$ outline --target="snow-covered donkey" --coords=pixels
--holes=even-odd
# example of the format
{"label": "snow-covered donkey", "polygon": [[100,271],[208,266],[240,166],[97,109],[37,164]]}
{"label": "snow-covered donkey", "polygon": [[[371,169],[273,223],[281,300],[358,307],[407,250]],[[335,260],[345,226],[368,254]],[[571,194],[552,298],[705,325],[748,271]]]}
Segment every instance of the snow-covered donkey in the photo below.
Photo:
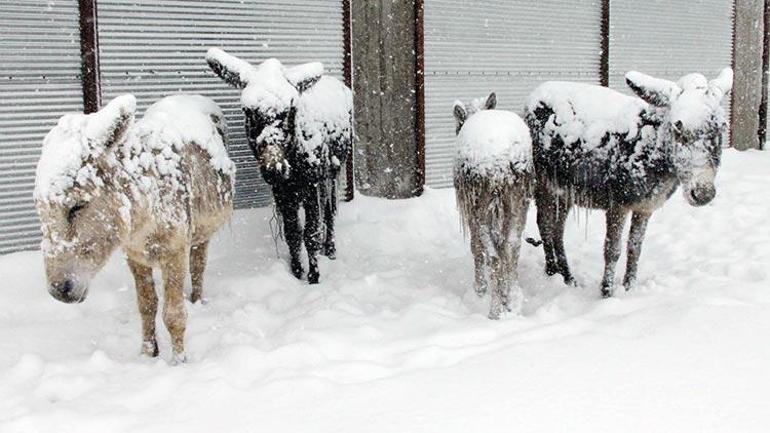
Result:
{"label": "snow-covered donkey", "polygon": [[235,169],[225,150],[226,129],[222,112],[214,102],[201,96],[179,95],[165,98],[151,106],[140,121],[134,123],[136,104],[134,96],[125,95],[116,98],[96,114],[65,114],[45,138],[38,167],[34,194],[43,232],[42,246],[49,291],[54,298],[67,303],[82,302],[86,297],[91,279],[104,265],[114,250],[122,247],[135,280],[143,331],[142,352],[150,357],[158,354],[155,327],[158,299],[154,286],[152,268],[160,267],[164,282],[163,320],[171,336],[174,362],[185,361],[184,336],[186,321],[183,288],[189,265],[192,278],[192,301],[200,300],[209,239],[231,217]]}
{"label": "snow-covered donkey", "polygon": [[469,233],[475,268],[475,291],[482,297],[491,285],[491,304],[489,317],[496,320],[504,310],[519,312],[523,298],[518,282],[518,262],[522,232],[525,226],[533,174],[530,133],[524,121],[514,113],[496,109],[496,97],[493,92],[486,100],[477,100],[467,104],[457,101],[454,107],[457,138],[457,152],[454,170],[454,181],[457,203],[464,230]]}
{"label": "snow-covered donkey", "polygon": [[303,206],[305,214],[304,241],[309,260],[308,282],[317,283],[319,279],[317,255],[321,247],[321,211],[325,228],[323,247],[323,254],[333,259],[335,255],[334,224],[337,206],[337,184],[340,171],[351,150],[352,138],[352,95],[349,89],[337,79],[323,75],[323,64],[312,63],[286,68],[277,59],[269,59],[256,66],[216,48],[208,50],[206,59],[212,70],[227,83],[242,90],[241,102],[244,113],[249,146],[257,160],[263,177],[271,187],[274,200],[284,225],[284,232],[291,256],[291,271],[298,278],[302,278],[303,270],[300,256],[303,240],[303,230],[300,226],[299,208]]}
{"label": "snow-covered donkey", "polygon": [[541,85],[529,97],[525,116],[532,133],[534,159],[537,176],[536,200],[538,224],[545,252],[546,272],[550,275],[560,273],[568,284],[574,284],[564,249],[563,236],[566,217],[573,205],[606,210],[605,268],[601,285],[603,296],[612,296],[616,263],[619,258],[622,233],[627,215],[633,213],[627,251],[628,261],[623,283],[627,290],[634,283],[645,230],[651,214],[663,205],[681,183],[686,201],[694,206],[706,205],[716,194],[714,180],[719,166],[724,132],[727,126],[721,102],[732,86],[733,72],[727,67],[716,79],[709,81],[701,74],[686,75],[676,83],[635,72],[626,74],[626,82],[639,98],[631,97],[603,87],[573,83],[550,82]]}

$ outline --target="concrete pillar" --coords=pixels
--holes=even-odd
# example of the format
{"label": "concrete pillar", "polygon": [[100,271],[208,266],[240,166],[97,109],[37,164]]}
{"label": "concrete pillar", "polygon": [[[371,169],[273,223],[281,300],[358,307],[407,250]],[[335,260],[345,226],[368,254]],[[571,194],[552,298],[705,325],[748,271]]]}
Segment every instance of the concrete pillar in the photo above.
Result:
{"label": "concrete pillar", "polygon": [[763,64],[762,60],[764,49],[764,0],[735,0],[734,71],[734,76],[732,115],[732,143],[737,150],[756,149],[761,148],[759,139],[760,123],[760,108],[762,101],[763,85]]}
{"label": "concrete pillar", "polygon": [[412,197],[422,192],[422,177],[420,171],[421,140],[418,133],[418,109],[416,69],[416,13],[415,0],[352,0],[351,5],[352,59],[355,125],[357,138],[354,159],[357,189],[363,194],[394,199]]}

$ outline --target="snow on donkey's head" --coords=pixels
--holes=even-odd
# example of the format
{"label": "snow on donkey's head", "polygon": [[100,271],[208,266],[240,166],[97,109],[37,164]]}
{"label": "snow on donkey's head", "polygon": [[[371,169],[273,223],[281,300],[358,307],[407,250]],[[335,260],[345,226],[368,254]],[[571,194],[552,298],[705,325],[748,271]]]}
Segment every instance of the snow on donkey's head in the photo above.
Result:
{"label": "snow on donkey's head", "polygon": [[626,81],[629,86],[641,99],[663,111],[664,115],[659,138],[671,142],[670,154],[676,174],[682,185],[685,198],[692,205],[698,206],[707,204],[713,199],[716,193],[714,181],[720,161],[723,137],[727,124],[721,102],[731,89],[733,81],[733,70],[727,67],[714,79],[710,81],[700,74],[690,74],[683,77],[676,83],[652,77],[633,71],[626,74]]}
{"label": "snow on donkey's head", "polygon": [[136,104],[135,96],[125,95],[116,98],[98,112],[91,114],[68,114],[61,117],[58,123],[45,137],[37,169],[34,195],[36,206],[42,225],[43,238],[42,245],[49,292],[54,298],[66,303],[81,302],[86,298],[89,280],[105,263],[119,242],[119,230],[124,224],[120,203],[114,204],[115,196],[106,192],[113,186],[110,178],[116,164],[114,153],[109,151],[123,142],[134,119]]}
{"label": "snow on donkey's head", "polygon": [[242,89],[241,102],[245,117],[249,145],[258,161],[265,176],[279,176],[288,177],[290,168],[286,158],[286,148],[295,139],[295,128],[296,106],[299,95],[316,84],[323,74],[323,65],[317,62],[304,64],[289,68],[284,67],[280,61],[274,58],[268,59],[256,66],[229,54],[218,48],[211,48],[207,53],[206,59],[211,69],[221,78],[231,86]]}

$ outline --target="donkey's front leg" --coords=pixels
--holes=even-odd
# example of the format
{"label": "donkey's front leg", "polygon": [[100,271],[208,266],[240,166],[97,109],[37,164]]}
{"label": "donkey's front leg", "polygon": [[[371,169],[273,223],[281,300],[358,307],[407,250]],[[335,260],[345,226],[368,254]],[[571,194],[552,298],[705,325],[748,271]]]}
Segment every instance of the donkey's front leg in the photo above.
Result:
{"label": "donkey's front leg", "polygon": [[141,264],[128,258],[128,265],[134,277],[139,311],[141,316],[142,324],[143,340],[141,354],[151,357],[156,357],[159,352],[156,338],[155,325],[158,303],[158,298],[155,290],[152,272],[152,268]]}
{"label": "donkey's front leg", "polygon": [[621,240],[624,225],[628,210],[612,207],[606,211],[606,234],[604,246],[604,255],[605,265],[601,291],[603,297],[611,297],[613,290],[616,264],[620,256]]}
{"label": "donkey's front leg", "polygon": [[296,278],[301,279],[303,275],[303,267],[300,258],[300,254],[302,246],[302,229],[299,223],[299,199],[296,191],[292,188],[286,188],[280,189],[274,188],[273,192],[277,207],[283,221],[283,229],[290,256],[290,266],[291,272]]}
{"label": "donkey's front leg", "polygon": [[172,342],[174,363],[185,362],[186,358],[184,347],[184,337],[187,315],[184,303],[183,287],[187,272],[186,248],[179,248],[175,251],[170,252],[170,256],[166,262],[162,264],[162,270],[164,281],[164,287],[165,299],[163,313],[163,317],[164,323],[170,334]]}
{"label": "donkey's front leg", "polygon": [[648,222],[651,214],[635,212],[633,214],[627,248],[627,264],[623,284],[627,291],[633,286],[636,280],[639,259]]}
{"label": "donkey's front leg", "polygon": [[319,282],[318,255],[320,248],[320,215],[318,186],[310,186],[307,190],[304,199],[305,220],[304,239],[308,257],[308,280],[310,284],[316,284]]}

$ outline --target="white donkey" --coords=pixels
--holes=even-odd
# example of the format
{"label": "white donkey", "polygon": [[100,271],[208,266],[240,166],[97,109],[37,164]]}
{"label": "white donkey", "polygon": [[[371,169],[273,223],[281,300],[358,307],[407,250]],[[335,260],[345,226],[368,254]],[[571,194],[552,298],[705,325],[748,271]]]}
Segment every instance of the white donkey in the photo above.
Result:
{"label": "white donkey", "polygon": [[164,98],[149,108],[142,119],[134,124],[136,101],[132,94],[117,97],[96,114],[65,114],[45,138],[38,168],[34,195],[43,233],[42,247],[49,292],[54,298],[67,303],[82,302],[87,295],[90,280],[104,265],[114,250],[122,247],[135,280],[143,330],[142,354],[158,356],[155,327],[158,299],[154,286],[152,268],[157,265],[162,271],[165,292],[163,318],[172,340],[174,362],[185,362],[184,337],[187,316],[183,296],[183,288],[189,265],[192,276],[192,302],[201,299],[203,278],[209,239],[229,219],[232,212],[235,166],[226,153],[226,128],[221,110],[213,101],[198,95],[180,95]]}

